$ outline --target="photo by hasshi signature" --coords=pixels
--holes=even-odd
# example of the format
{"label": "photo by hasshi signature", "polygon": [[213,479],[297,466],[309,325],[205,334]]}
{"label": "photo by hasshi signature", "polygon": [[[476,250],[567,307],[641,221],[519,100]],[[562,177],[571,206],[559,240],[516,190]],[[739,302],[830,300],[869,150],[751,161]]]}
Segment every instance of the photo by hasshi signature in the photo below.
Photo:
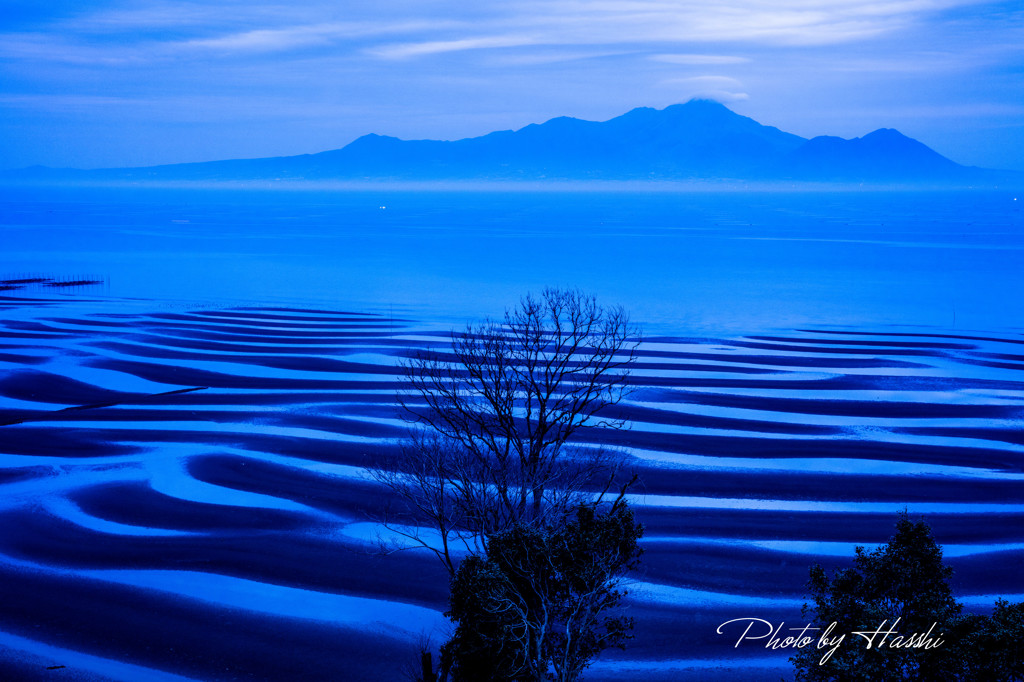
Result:
{"label": "photo by hasshi signature", "polygon": [[[747,642],[765,640],[764,648],[773,650],[784,649],[802,649],[813,644],[817,650],[827,650],[818,663],[825,664],[847,638],[847,633],[837,633],[838,622],[832,622],[825,629],[806,624],[802,627],[785,627],[784,621],[776,625],[761,618],[749,617],[729,620],[719,626],[716,633],[725,635],[732,627],[741,627],[746,624],[733,646],[738,647]],[[897,618],[891,623],[884,621],[873,630],[852,631],[848,634],[864,639],[861,643],[868,649],[934,649],[944,644],[941,632],[935,633],[939,623],[933,623],[927,632],[906,635],[897,630],[901,618]],[[797,634],[784,635],[784,631]]]}

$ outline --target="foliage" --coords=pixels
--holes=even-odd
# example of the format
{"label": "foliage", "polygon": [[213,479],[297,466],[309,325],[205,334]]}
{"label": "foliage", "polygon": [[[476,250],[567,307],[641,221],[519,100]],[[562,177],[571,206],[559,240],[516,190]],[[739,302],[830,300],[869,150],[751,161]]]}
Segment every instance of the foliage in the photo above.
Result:
{"label": "foliage", "polygon": [[[870,553],[857,546],[853,567],[837,571],[830,580],[821,566],[812,566],[808,586],[815,605],[803,607],[822,628],[834,623],[833,635],[845,633],[848,640],[824,663],[820,663],[823,651],[810,646],[792,657],[798,682],[844,682],[964,680],[1013,680],[1021,678],[1022,605],[998,601],[993,616],[962,615],[962,606],[954,597],[948,582],[953,570],[943,564],[941,547],[935,542],[929,526],[922,520],[912,521],[904,511],[899,517],[893,538]],[[904,636],[931,632],[932,647],[900,648],[878,646],[880,636],[869,648],[867,638],[856,638],[852,632],[875,632],[883,623]]]}
{"label": "foliage", "polygon": [[997,599],[991,616],[970,615],[963,620],[958,631],[962,644],[957,650],[964,667],[963,679],[990,682],[1010,682],[1024,680],[1024,602],[1011,603],[1003,599]]}
{"label": "foliage", "polygon": [[489,538],[485,556],[471,556],[462,562],[453,581],[449,617],[459,623],[454,636],[445,648],[444,656],[450,663],[454,682],[489,680],[572,682],[579,679],[592,658],[607,647],[623,647],[633,626],[633,619],[610,613],[626,593],[620,587],[620,577],[638,564],[641,550],[637,544],[643,530],[621,497],[608,511],[600,511],[596,505],[581,505],[561,522],[542,526],[518,524]]}

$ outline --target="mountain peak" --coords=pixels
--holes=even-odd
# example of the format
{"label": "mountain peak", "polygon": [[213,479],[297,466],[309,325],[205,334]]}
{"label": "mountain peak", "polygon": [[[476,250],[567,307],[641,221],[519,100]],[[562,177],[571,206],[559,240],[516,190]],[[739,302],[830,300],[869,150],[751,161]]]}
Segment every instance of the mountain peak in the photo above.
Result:
{"label": "mountain peak", "polygon": [[864,135],[861,139],[866,140],[870,139],[877,140],[888,140],[892,141],[897,140],[913,140],[897,130],[890,128],[881,128]]}
{"label": "mountain peak", "polygon": [[636,107],[622,116],[641,116],[664,115],[693,114],[699,113],[710,114],[718,114],[728,116],[738,116],[724,105],[714,100],[695,98],[683,103],[675,103],[660,109],[649,107]]}
{"label": "mountain peak", "polygon": [[942,156],[922,143],[906,136],[897,130],[889,128],[881,128],[861,137],[848,140],[830,136],[815,137],[793,153],[789,160],[789,166],[794,177],[805,179],[816,179],[820,178],[850,180],[866,178],[907,181],[951,178],[963,174],[966,169]]}
{"label": "mountain peak", "polygon": [[684,103],[673,105],[675,107],[686,107],[696,109],[698,108],[709,109],[734,113],[722,103],[716,100],[705,98],[693,98]]}

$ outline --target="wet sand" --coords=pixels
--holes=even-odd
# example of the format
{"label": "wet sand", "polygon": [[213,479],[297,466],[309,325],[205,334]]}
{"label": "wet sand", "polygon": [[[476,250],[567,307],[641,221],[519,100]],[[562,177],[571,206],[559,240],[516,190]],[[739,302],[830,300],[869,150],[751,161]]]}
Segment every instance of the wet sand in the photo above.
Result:
{"label": "wet sand", "polygon": [[[140,672],[207,680],[276,679],[401,679],[421,636],[439,626],[446,596],[445,575],[433,557],[419,550],[380,556],[373,551],[371,518],[389,496],[364,473],[405,433],[395,405],[399,359],[446,340],[444,328],[350,311],[277,307],[166,311],[139,301],[28,299],[0,297],[0,599],[3,604],[0,662],[10,674],[30,679],[56,664],[68,679],[131,679]],[[611,652],[588,674],[588,680],[651,679],[775,679],[788,671],[787,653],[742,648],[714,633],[719,623],[742,615],[798,623],[810,564],[844,565],[856,544],[874,546],[889,539],[897,511],[926,514],[953,567],[958,597],[1021,596],[1024,565],[1024,359],[1020,334],[822,328],[724,338],[660,337],[646,340],[632,380],[636,389],[618,413],[632,423],[628,431],[585,431],[583,444],[622,447],[642,480],[632,500],[646,529],[644,560],[630,604],[637,635],[625,652]]]}

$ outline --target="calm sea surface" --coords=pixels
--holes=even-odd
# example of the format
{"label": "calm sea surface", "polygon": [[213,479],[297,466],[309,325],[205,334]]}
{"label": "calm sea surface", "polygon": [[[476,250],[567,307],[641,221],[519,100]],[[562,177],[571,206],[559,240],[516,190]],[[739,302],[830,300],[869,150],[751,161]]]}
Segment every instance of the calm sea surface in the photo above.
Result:
{"label": "calm sea surface", "polygon": [[398,313],[449,324],[500,312],[523,293],[549,285],[582,287],[607,302],[621,303],[648,329],[681,332],[741,332],[815,324],[862,326],[917,325],[965,329],[1017,329],[1024,320],[1024,198],[1011,191],[903,192],[858,191],[822,192],[519,192],[320,191],[126,188],[122,189],[0,189],[0,278],[23,275],[103,278],[107,296],[208,303],[294,304]]}

